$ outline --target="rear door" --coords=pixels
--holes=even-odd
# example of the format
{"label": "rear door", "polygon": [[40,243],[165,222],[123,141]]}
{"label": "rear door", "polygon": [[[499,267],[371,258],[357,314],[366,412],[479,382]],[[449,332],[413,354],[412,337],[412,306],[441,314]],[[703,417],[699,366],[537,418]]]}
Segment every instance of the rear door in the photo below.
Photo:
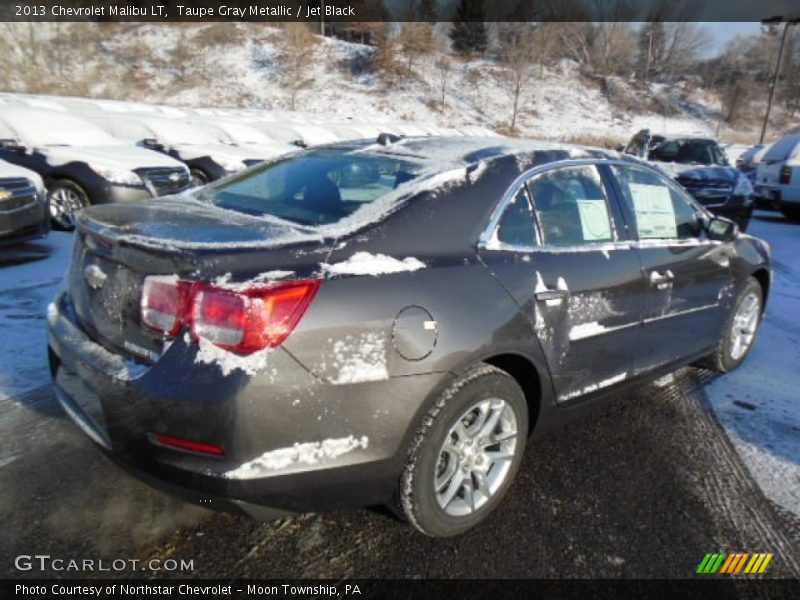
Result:
{"label": "rear door", "polygon": [[553,168],[536,174],[512,191],[496,228],[481,250],[481,256],[496,277],[515,299],[532,324],[547,358],[557,397],[561,402],[607,388],[629,377],[633,370],[643,309],[644,284],[637,254],[625,242],[620,213],[610,201],[608,190],[596,166],[589,162]]}
{"label": "rear door", "polygon": [[647,290],[641,344],[636,363],[637,372],[646,371],[691,356],[709,349],[718,343],[724,316],[720,308],[720,299],[733,282],[728,245],[707,239],[700,209],[693,199],[671,180],[652,169],[635,165],[614,164],[609,167],[619,187],[622,208],[638,240],[635,244],[641,263]]}

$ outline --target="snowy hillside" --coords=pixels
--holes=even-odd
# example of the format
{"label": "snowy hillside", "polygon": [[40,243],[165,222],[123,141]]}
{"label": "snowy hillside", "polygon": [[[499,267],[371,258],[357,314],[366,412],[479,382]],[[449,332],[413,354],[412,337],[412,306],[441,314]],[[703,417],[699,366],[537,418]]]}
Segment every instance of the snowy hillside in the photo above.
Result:
{"label": "snowy hillside", "polygon": [[[293,70],[286,65],[286,31],[262,25],[248,24],[162,26],[142,24],[117,25],[98,29],[95,37],[68,57],[52,57],[57,31],[53,24],[42,24],[37,32],[39,45],[50,50],[37,62],[26,61],[18,49],[10,50],[16,68],[8,69],[0,80],[5,91],[60,94],[185,106],[229,107],[288,110],[294,97],[295,110],[338,120],[431,122],[445,127],[479,125],[505,132],[510,121],[511,103],[507,85],[499,75],[502,69],[492,58],[467,60],[437,52],[417,58],[409,75],[388,80],[367,67],[373,47],[316,36]],[[580,76],[574,64],[566,60],[536,72],[523,91],[516,135],[611,145],[625,140],[642,127],[670,134],[715,134],[718,99],[701,91],[651,85],[646,89],[618,79],[609,82],[595,82]],[[52,72],[70,72],[67,77],[53,79]]]}

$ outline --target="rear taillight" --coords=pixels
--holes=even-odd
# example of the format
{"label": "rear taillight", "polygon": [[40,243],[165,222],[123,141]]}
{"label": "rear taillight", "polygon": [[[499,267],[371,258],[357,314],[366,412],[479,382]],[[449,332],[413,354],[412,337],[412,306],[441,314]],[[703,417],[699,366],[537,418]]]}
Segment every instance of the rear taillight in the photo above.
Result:
{"label": "rear taillight", "polygon": [[151,328],[164,334],[174,336],[180,331],[188,312],[191,288],[191,283],[179,280],[173,276],[150,276],[145,278],[140,305],[140,314],[142,323]]}
{"label": "rear taillight", "polygon": [[224,349],[241,353],[248,353],[280,345],[293,330],[309,305],[320,284],[320,280],[299,280],[271,286],[240,290],[200,283],[193,283],[165,277],[146,277],[141,302],[142,322],[149,327],[167,335],[177,335],[183,326],[189,326],[193,337],[206,340]]}
{"label": "rear taillight", "polygon": [[779,184],[786,185],[790,184],[792,173],[792,168],[785,165],[780,168]]}

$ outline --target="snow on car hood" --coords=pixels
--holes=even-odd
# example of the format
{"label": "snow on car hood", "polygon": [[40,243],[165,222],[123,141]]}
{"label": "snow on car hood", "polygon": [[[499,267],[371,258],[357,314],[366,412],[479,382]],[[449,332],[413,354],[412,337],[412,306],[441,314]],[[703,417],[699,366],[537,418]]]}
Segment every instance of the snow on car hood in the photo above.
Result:
{"label": "snow on car hood", "polygon": [[[676,173],[676,177],[680,180],[690,180],[698,182],[725,182],[735,184],[739,176],[739,172],[735,169],[731,167],[682,165],[690,168],[681,170]],[[660,165],[666,163],[659,163]]]}
{"label": "snow on car hood", "polygon": [[[674,178],[680,175],[697,172],[700,173],[708,171],[709,173],[736,172],[732,167],[725,167],[713,165],[687,164],[671,162],[652,161],[648,160],[648,163],[658,168],[668,175]],[[735,182],[735,177],[723,176],[716,179],[728,179]]]}
{"label": "snow on car hood", "polygon": [[87,147],[71,146],[48,146],[37,149],[44,154],[48,163],[53,166],[57,166],[79,161],[101,168],[130,170],[145,167],[183,167],[182,163],[161,153],[134,146],[117,145],[119,146],[91,146]]}
{"label": "snow on car hood", "polygon": [[43,182],[40,176],[35,172],[4,161],[0,160],[0,179],[5,178],[12,178],[22,177],[32,181],[39,191],[43,191],[44,189]]}
{"label": "snow on car hood", "polygon": [[179,144],[170,146],[178,155],[182,160],[190,160],[206,156],[210,157],[216,162],[239,162],[250,159],[265,159],[270,158],[274,155],[259,155],[258,151],[255,147],[245,146],[235,146],[224,144]]}

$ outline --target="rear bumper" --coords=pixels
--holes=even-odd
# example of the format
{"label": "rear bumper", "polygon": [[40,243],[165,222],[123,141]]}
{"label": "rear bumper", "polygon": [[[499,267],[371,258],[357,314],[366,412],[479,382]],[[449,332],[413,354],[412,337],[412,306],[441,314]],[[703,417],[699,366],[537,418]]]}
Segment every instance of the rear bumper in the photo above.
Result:
{"label": "rear bumper", "polygon": [[[90,340],[77,325],[66,295],[62,295],[49,307],[48,318],[51,369],[59,399],[69,415],[97,445],[134,475],[163,490],[208,508],[247,513],[264,519],[280,514],[385,503],[392,497],[404,462],[411,432],[415,431],[427,398],[447,376],[432,374],[345,385],[321,383],[281,348],[270,352],[268,366],[252,378],[239,369],[225,377],[217,365],[197,362],[195,345],[176,340],[154,365],[138,365]],[[157,444],[153,438],[157,432],[222,446],[226,455],[219,457],[183,451]],[[325,452],[325,440],[351,440],[345,452]]]}

